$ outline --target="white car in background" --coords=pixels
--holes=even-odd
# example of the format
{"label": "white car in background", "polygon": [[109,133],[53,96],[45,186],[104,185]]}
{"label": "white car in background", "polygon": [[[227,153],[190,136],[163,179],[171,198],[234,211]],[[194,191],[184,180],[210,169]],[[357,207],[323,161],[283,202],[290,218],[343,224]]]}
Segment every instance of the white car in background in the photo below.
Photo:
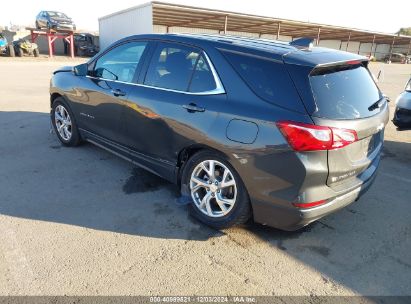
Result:
{"label": "white car in background", "polygon": [[407,84],[404,91],[398,97],[396,101],[396,107],[394,115],[393,123],[398,127],[400,128],[404,128],[411,127],[411,79],[410,79]]}

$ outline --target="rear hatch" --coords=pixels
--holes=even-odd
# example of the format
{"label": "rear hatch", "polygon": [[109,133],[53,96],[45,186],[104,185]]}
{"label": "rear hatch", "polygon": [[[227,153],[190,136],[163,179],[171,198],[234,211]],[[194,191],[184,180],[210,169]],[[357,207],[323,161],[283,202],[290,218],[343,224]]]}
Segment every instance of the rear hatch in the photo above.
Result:
{"label": "rear hatch", "polygon": [[315,66],[315,59],[311,58],[310,64],[304,65],[288,64],[289,70],[309,114],[316,125],[329,127],[341,130],[355,131],[356,137],[355,141],[343,147],[328,150],[328,164],[329,172],[326,184],[338,191],[357,186],[372,176],[378,164],[384,136],[384,128],[388,121],[388,107],[387,102],[375,83],[367,67],[368,62],[363,58],[352,55],[351,59],[347,53],[343,53],[343,60],[329,63],[323,61]]}

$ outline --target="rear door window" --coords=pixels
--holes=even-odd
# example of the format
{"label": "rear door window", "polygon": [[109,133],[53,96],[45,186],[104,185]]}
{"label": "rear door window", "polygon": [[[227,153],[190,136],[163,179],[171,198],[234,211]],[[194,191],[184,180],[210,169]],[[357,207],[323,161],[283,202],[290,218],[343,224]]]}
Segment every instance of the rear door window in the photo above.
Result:
{"label": "rear door window", "polygon": [[236,71],[256,95],[269,102],[287,109],[300,112],[305,112],[305,109],[290,77],[283,63],[272,60],[268,58],[259,57],[247,54],[228,51],[224,51],[223,54]]}
{"label": "rear door window", "polygon": [[311,73],[309,78],[317,111],[313,114],[316,116],[333,119],[355,119],[369,117],[379,112],[380,108],[371,106],[382,98],[381,94],[367,68],[360,64],[356,65],[340,65],[332,67],[322,68],[317,68]]}
{"label": "rear door window", "polygon": [[201,51],[197,49],[182,45],[169,43],[160,43],[153,56],[150,64],[148,68],[144,84],[155,87],[175,90],[184,92],[188,90],[195,67],[200,56]]}

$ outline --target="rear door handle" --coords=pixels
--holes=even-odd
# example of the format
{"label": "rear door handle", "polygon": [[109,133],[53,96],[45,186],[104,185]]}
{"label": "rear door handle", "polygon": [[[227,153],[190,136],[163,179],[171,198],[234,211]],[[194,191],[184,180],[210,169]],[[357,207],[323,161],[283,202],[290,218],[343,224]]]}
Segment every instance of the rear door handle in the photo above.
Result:
{"label": "rear door handle", "polygon": [[127,94],[119,89],[112,89],[111,92],[114,96],[118,97],[120,96],[124,96]]}
{"label": "rear door handle", "polygon": [[191,113],[196,112],[204,112],[205,110],[205,108],[201,107],[199,107],[195,104],[193,103],[191,103],[187,105],[183,105],[183,109],[184,108],[189,112]]}

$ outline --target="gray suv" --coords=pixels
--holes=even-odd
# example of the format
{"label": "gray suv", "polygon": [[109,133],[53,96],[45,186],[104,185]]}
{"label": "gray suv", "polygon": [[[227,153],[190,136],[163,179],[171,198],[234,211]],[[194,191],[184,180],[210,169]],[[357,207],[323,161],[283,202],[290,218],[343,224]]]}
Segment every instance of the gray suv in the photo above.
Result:
{"label": "gray suv", "polygon": [[384,129],[389,117],[387,102],[375,83],[369,71],[367,58],[344,52],[314,47],[299,40],[290,43],[216,35],[168,35],[141,35],[125,38],[115,43],[86,63],[73,67],[65,67],[55,72],[50,86],[51,120],[57,135],[63,145],[76,146],[82,141],[88,141],[130,161],[178,185],[191,213],[202,222],[218,229],[252,220],[286,230],[298,229],[357,200],[371,185],[375,177],[383,145]]}

